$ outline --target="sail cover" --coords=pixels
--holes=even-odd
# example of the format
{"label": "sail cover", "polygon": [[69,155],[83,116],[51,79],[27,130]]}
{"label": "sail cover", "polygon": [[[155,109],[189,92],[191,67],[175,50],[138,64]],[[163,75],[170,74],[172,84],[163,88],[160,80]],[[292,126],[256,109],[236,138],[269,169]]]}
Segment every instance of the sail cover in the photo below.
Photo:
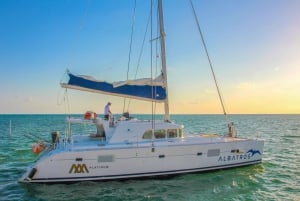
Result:
{"label": "sail cover", "polygon": [[115,83],[115,84],[97,80],[90,76],[75,75],[68,72],[69,78],[68,83],[61,83],[62,88],[68,88],[98,93],[118,96],[150,101],[162,102],[167,98],[165,86],[163,86],[163,82],[158,82],[162,77],[158,77],[151,82],[147,79],[140,79],[136,81],[127,81]]}

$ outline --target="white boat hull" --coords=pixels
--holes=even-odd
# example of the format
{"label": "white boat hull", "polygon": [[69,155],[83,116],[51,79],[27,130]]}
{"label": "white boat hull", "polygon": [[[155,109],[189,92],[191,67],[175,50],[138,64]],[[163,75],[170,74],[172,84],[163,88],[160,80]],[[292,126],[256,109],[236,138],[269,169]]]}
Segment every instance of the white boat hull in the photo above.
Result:
{"label": "white boat hull", "polygon": [[46,153],[47,157],[43,157],[32,167],[23,176],[20,181],[23,182],[37,182],[41,183],[58,182],[71,182],[91,180],[106,180],[166,175],[187,173],[221,169],[248,165],[260,163],[262,159],[263,145],[263,141],[255,140],[245,139],[240,141],[230,140],[228,142],[201,144],[182,143],[166,142],[160,146],[155,144],[153,148],[150,143],[146,145],[131,144],[122,148],[104,147],[97,148],[99,149],[56,152],[51,152]]}

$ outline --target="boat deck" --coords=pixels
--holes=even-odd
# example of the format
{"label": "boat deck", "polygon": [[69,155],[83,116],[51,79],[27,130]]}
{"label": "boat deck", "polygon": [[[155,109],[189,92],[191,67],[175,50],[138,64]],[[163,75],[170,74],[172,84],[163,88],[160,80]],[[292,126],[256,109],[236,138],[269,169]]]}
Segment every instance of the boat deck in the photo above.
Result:
{"label": "boat deck", "polygon": [[[104,138],[87,135],[77,135],[73,137],[73,143],[68,146],[62,142],[58,144],[57,149],[64,149],[67,147],[71,148],[73,151],[80,150],[108,149],[117,148],[127,148],[139,146],[140,147],[147,147],[152,146],[152,140],[136,141],[135,142],[126,140],[122,143],[109,143],[109,140],[105,140]],[[178,145],[176,146],[185,145],[204,144],[208,144],[223,143],[237,141],[245,141],[251,139],[242,138],[238,138],[226,137],[215,134],[200,134],[198,135],[188,135],[184,137],[180,138],[160,139],[153,140],[156,146],[173,146]]]}

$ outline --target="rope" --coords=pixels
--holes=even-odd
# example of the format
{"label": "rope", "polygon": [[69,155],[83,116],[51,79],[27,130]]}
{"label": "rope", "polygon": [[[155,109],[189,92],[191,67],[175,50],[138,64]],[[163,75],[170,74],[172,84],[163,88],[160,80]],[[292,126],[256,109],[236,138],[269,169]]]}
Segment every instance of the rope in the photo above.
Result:
{"label": "rope", "polygon": [[198,19],[192,0],[190,0],[191,8],[192,6],[193,13],[197,26],[203,44],[210,67],[213,77],[217,90],[218,94],[221,104],[223,112],[226,117],[227,114],[225,108],[223,99],[220,91],[216,77],[214,72],[212,63],[210,57],[208,53],[208,50],[205,42],[204,37],[202,33]]}

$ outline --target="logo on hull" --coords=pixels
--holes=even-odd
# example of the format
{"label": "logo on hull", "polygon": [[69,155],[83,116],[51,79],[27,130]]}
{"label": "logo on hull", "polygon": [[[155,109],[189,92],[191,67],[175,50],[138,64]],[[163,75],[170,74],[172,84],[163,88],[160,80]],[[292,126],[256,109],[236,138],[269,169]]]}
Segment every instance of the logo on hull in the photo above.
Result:
{"label": "logo on hull", "polygon": [[73,164],[70,169],[69,172],[69,174],[74,173],[89,173],[87,166],[84,164]]}
{"label": "logo on hull", "polygon": [[261,155],[261,152],[258,150],[251,149],[249,150],[245,153],[242,152],[234,154],[227,155],[223,156],[219,156],[218,161],[223,161],[221,162],[230,161],[247,160],[251,159],[255,154],[257,154]]}
{"label": "logo on hull", "polygon": [[259,150],[250,149],[247,153],[251,153],[252,154],[251,157],[256,154],[262,155],[261,154]]}

